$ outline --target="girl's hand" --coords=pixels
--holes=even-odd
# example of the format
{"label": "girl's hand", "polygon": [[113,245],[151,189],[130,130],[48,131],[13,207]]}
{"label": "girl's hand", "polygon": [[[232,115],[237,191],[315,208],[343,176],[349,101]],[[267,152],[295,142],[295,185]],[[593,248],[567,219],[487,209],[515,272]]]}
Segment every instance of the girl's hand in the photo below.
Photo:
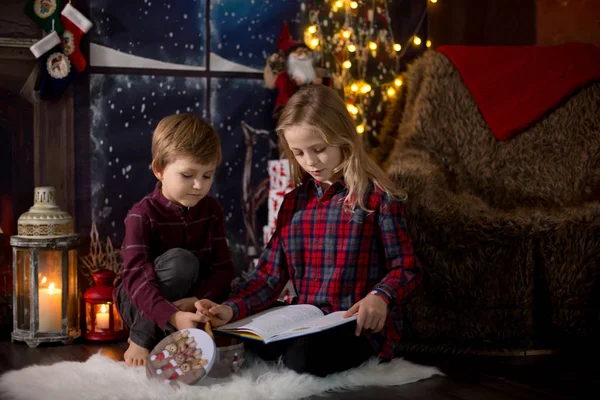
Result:
{"label": "girl's hand", "polygon": [[233,311],[231,307],[224,305],[220,305],[210,300],[206,299],[201,299],[203,300],[198,300],[195,304],[196,309],[196,313],[199,314],[210,317],[210,321],[212,326],[217,327],[224,325],[232,319],[233,315]]}
{"label": "girl's hand", "polygon": [[203,323],[208,321],[208,317],[191,312],[177,311],[169,318],[168,322],[172,325],[178,330],[196,328],[198,323]]}
{"label": "girl's hand", "polygon": [[356,331],[355,333],[358,337],[363,329],[375,332],[379,332],[384,326],[387,314],[387,306],[384,300],[376,295],[370,294],[356,303],[344,314],[344,319],[351,316],[358,312]]}
{"label": "girl's hand", "polygon": [[180,299],[172,303],[177,307],[182,311],[195,313],[194,312],[196,311],[195,304],[198,300],[196,297],[190,297],[186,298]]}

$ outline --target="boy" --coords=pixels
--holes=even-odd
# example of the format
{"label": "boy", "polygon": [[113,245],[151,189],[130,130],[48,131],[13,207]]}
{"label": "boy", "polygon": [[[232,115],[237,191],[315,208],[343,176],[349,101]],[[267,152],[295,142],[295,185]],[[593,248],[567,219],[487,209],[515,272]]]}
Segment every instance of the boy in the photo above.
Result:
{"label": "boy", "polygon": [[154,191],[132,207],[125,220],[126,231],[122,246],[124,266],[117,279],[113,296],[123,320],[130,329],[129,346],[124,355],[125,363],[131,366],[144,366],[149,353],[168,331],[194,328],[203,319],[195,313],[194,301],[205,296],[220,302],[227,297],[234,274],[232,258],[225,236],[223,211],[217,200],[208,195],[216,169],[221,160],[221,144],[218,136],[208,124],[196,116],[185,114],[167,116],[160,121],[153,134],[152,143],[152,171],[159,181]]}

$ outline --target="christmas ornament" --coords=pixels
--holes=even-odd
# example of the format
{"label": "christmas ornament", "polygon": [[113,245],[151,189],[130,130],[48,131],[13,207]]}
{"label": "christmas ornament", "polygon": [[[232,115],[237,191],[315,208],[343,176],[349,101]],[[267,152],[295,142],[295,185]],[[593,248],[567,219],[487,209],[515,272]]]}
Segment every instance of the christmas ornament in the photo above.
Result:
{"label": "christmas ornament", "polygon": [[41,99],[51,99],[60,96],[67,88],[69,84],[75,77],[76,71],[72,66],[66,54],[62,51],[61,40],[56,31],[54,31],[29,48],[40,63],[41,75],[39,88]]}
{"label": "christmas ornament", "polygon": [[62,39],[63,51],[68,56],[70,61],[74,65],[78,72],[82,72],[86,67],[86,61],[81,52],[80,43],[82,35],[88,32],[92,26],[92,22],[88,19],[85,16],[69,3],[65,7],[61,13],[61,18],[64,28]]}
{"label": "christmas ornament", "polygon": [[301,86],[313,84],[324,84],[329,86],[329,80],[318,76],[314,63],[313,53],[309,47],[301,41],[294,40],[291,35],[287,23],[284,22],[279,36],[277,46],[278,52],[267,59],[267,64],[264,71],[265,84],[268,88],[277,89],[277,97],[275,107],[273,113],[273,117],[277,119],[290,98]]}
{"label": "christmas ornament", "polygon": [[61,34],[64,29],[61,23],[59,11],[60,11],[62,4],[62,0],[29,0],[24,7],[24,13],[32,19],[39,26],[46,32],[49,33],[53,30]]}

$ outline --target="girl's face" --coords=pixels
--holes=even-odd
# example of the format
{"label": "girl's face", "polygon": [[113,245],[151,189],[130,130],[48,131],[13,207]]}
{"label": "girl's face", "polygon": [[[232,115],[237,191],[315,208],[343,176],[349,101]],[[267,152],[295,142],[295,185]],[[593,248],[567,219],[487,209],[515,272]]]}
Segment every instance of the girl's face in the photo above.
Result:
{"label": "girl's face", "polygon": [[329,145],[324,141],[320,135],[313,130],[302,126],[295,126],[285,130],[284,136],[294,156],[300,167],[314,178],[323,184],[325,188],[329,186],[341,176],[341,172],[335,173],[334,171],[342,162],[342,153],[339,147]]}

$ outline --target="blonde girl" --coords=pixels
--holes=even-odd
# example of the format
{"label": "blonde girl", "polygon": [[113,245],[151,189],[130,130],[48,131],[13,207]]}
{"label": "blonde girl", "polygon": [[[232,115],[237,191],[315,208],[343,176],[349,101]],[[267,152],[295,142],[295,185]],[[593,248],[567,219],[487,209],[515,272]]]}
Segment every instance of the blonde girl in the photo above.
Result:
{"label": "blonde girl", "polygon": [[292,281],[296,290],[298,304],[314,304],[325,312],[345,311],[344,318],[357,314],[356,321],[314,334],[267,345],[248,343],[261,357],[268,359],[282,358],[285,365],[296,371],[322,376],[354,367],[374,356],[384,361],[393,358],[401,338],[403,304],[420,280],[422,268],[414,254],[412,242],[407,231],[403,206],[406,196],[367,155],[343,101],[334,91],[321,85],[311,85],[300,90],[291,98],[281,114],[277,130],[292,167],[292,175],[297,187],[287,194],[278,215],[276,231],[261,256],[256,269],[250,279],[236,287],[228,300],[220,305],[204,298],[195,304],[200,314],[212,314],[216,326],[239,319],[274,305],[288,280]]}

